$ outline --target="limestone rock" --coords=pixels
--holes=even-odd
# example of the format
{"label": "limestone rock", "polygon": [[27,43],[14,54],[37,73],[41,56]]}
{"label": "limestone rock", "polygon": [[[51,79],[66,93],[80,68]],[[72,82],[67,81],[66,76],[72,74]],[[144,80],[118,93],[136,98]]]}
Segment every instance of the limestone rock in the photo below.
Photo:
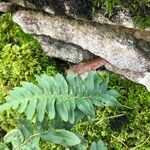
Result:
{"label": "limestone rock", "polygon": [[132,36],[133,36],[137,39],[141,39],[145,41],[150,42],[150,32],[148,31],[141,31],[136,29],[124,28],[120,26],[112,26],[119,29],[121,31],[119,32],[124,32],[131,35]]}
{"label": "limestone rock", "polygon": [[121,69],[114,66],[109,63],[108,62],[105,66],[107,70],[109,70],[117,74],[125,76],[126,78],[134,82],[144,85],[147,89],[149,92],[150,90],[150,72],[146,71],[147,72],[136,72],[129,70],[125,69]]}
{"label": "limestone rock", "polygon": [[[9,0],[10,3],[19,5],[23,7],[25,7],[25,2],[27,1],[21,0]],[[31,9],[33,6],[30,6]]]}
{"label": "limestone rock", "polygon": [[[114,26],[114,28],[118,28],[124,32],[127,32],[125,33],[130,34],[135,37],[139,39],[142,39],[150,42],[150,28],[147,28],[143,31],[142,31],[138,28],[134,26],[133,20],[127,10],[118,11],[116,15],[110,18],[106,17],[104,13],[100,9],[99,11],[93,12],[91,15],[91,19],[90,21],[102,24],[108,24]],[[76,14],[72,9],[73,9],[71,3],[70,5],[70,1],[66,1],[64,2],[65,10],[65,14],[69,16],[76,19],[77,20],[85,20],[85,18]]]}
{"label": "limestone rock", "polygon": [[[53,14],[55,14],[54,9],[50,6],[52,5],[46,6],[44,5],[43,7],[39,8],[37,8],[34,4],[27,0],[8,0],[9,3],[1,2],[0,1],[0,11],[2,12],[4,11],[1,11],[2,7],[1,9],[2,6],[8,7],[8,5],[13,6],[19,6],[29,9],[41,10],[48,13]],[[11,11],[11,9],[7,9],[5,12]],[[14,7],[9,7],[12,8]]]}
{"label": "limestone rock", "polygon": [[85,22],[68,19],[64,17],[52,16],[43,14],[43,13],[31,11],[25,11],[23,10],[16,13],[13,18],[14,22],[18,23],[26,33],[34,34],[39,35],[46,35],[59,40],[64,41],[67,43],[71,43],[80,46],[84,49],[89,51],[95,55],[99,56],[105,59],[113,65],[121,69],[126,69],[131,70],[137,72],[142,72],[147,71],[150,67],[150,60],[149,62],[150,54],[150,43],[142,40],[138,40],[132,36],[131,36],[109,26],[105,25],[98,25],[84,21]]}
{"label": "limestone rock", "polygon": [[[121,11],[117,11],[117,14],[110,18],[106,17],[105,13],[100,10],[94,11],[96,12],[91,12],[90,17],[92,22],[96,22],[102,24],[108,24],[112,25],[125,27],[128,28],[133,28],[131,29],[135,28],[133,21],[133,20],[128,11],[122,8],[122,10]],[[65,10],[67,15],[77,19],[83,19],[83,17],[79,15],[78,16],[75,12],[77,11],[73,11],[74,7],[73,9],[72,2],[70,1],[66,1],[64,2]],[[145,31],[150,31],[150,28],[146,28]],[[137,26],[136,28],[139,29]]]}
{"label": "limestone rock", "polygon": [[[122,8],[122,10],[117,12],[118,13],[114,16],[110,18],[106,17],[104,13],[100,10],[95,12],[93,12],[90,10],[86,13],[88,17],[83,16],[81,15],[77,15],[76,11],[73,4],[72,3],[72,1],[64,1],[54,0],[56,1],[51,0],[47,1],[43,1],[43,5],[41,6],[36,6],[37,4],[37,2],[32,0],[6,0],[13,5],[13,4],[21,6],[27,8],[35,9],[44,11],[51,14],[57,14],[58,10],[59,11],[59,15],[62,14],[64,15],[65,14],[74,18],[78,20],[84,20],[88,18],[92,19],[90,21],[99,23],[104,24],[106,24],[118,26],[122,26],[122,27],[134,29],[135,27],[133,23],[133,20],[130,15],[128,11]],[[150,31],[150,27],[148,28],[146,28],[145,31]],[[137,29],[139,30],[140,29],[136,27],[136,29]],[[73,3],[76,3],[75,0]],[[90,7],[86,9],[90,9]],[[0,2],[0,3],[4,3],[2,2]],[[58,8],[55,8],[56,7]]]}
{"label": "limestone rock", "polygon": [[0,12],[7,12],[11,10],[11,8],[12,4],[10,3],[0,2]]}
{"label": "limestone rock", "polygon": [[[133,29],[135,28],[133,21],[133,20],[130,15],[128,11],[124,10],[120,11],[118,11],[116,15],[109,19],[106,17],[105,16],[101,11],[96,11],[98,12],[93,13],[92,17],[92,21],[94,21],[98,23],[104,24],[108,24],[118,26],[120,26]],[[150,31],[150,28],[146,28],[145,31]],[[136,29],[139,29],[137,26]]]}
{"label": "limestone rock", "polygon": [[45,35],[41,36],[35,36],[35,37],[39,42],[41,45],[41,46],[45,52],[46,52],[48,56],[63,59],[61,60],[65,60],[73,63],[80,63],[78,62],[89,60],[94,58],[95,56],[91,53],[85,50],[84,50],[80,47],[75,45],[69,44],[66,43],[58,40],[55,40],[47,36],[43,36]]}

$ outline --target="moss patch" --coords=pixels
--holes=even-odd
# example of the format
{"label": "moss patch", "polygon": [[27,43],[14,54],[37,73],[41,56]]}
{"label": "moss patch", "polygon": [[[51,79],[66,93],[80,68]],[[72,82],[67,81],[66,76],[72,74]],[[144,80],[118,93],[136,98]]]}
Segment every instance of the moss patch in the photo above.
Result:
{"label": "moss patch", "polygon": [[[49,58],[42,50],[40,46],[35,39],[34,40],[32,36],[26,34],[21,30],[19,26],[12,22],[11,15],[9,14],[5,14],[1,16],[0,17],[0,103],[4,102],[4,98],[9,91],[11,89],[15,86],[19,85],[21,81],[30,81],[34,82],[34,76],[35,74],[39,74],[46,73],[50,75],[54,75],[58,71],[54,60]],[[12,111],[9,111],[2,114],[0,114],[0,131],[4,130],[7,131],[15,127],[17,123],[18,114],[16,114]]]}
{"label": "moss patch", "polygon": [[107,72],[106,74],[110,75],[110,80],[109,87],[119,91],[123,97],[120,98],[120,103],[131,108],[131,109],[123,107],[121,108],[103,108],[97,109],[97,115],[95,121],[93,125],[89,125],[88,122],[82,122],[78,125],[77,125],[75,129],[76,131],[81,133],[82,136],[86,137],[90,143],[95,140],[95,141],[100,139],[101,138],[107,145],[109,150],[126,150],[131,148],[140,147],[140,150],[148,150],[148,149],[150,145],[148,141],[150,137],[150,132],[149,134],[150,129],[149,125],[150,121],[149,114],[150,103],[149,105],[150,97],[150,93],[142,86],[134,83],[128,80],[120,78],[120,77],[111,73]]}

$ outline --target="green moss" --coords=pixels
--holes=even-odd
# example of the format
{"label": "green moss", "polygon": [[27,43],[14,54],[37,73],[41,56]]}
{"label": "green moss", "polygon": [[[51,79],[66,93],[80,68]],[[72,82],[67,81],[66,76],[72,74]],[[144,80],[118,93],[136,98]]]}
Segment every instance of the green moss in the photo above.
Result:
{"label": "green moss", "polygon": [[[149,105],[150,97],[150,93],[143,86],[133,83],[132,82],[125,79],[123,79],[116,75],[109,73],[105,73],[110,75],[110,80],[109,87],[114,88],[114,89],[119,91],[123,97],[119,100],[123,105],[127,106],[132,108],[133,109],[123,108],[125,107],[113,109],[115,108],[101,108],[97,110],[97,115],[94,124],[90,126],[87,122],[82,122],[78,125],[75,128],[76,131],[81,133],[82,136],[86,137],[86,138],[89,142],[90,143],[95,140],[95,141],[100,139],[101,138],[107,145],[109,150],[124,150],[141,145],[139,150],[144,150],[148,149],[150,145],[148,142],[148,138],[150,137],[150,132],[149,134],[150,129],[149,124],[150,120],[149,118],[150,112],[149,114],[150,103]],[[120,131],[113,131],[110,127],[110,121],[112,120],[119,115],[123,115],[121,114],[126,115],[129,121],[124,125]]]}
{"label": "green moss", "polygon": [[65,148],[63,146],[49,143],[44,141],[42,141],[41,140],[40,145],[41,150],[65,150]]}
{"label": "green moss", "polygon": [[141,0],[143,1],[137,0],[125,0],[127,1],[121,0],[93,0],[93,5],[95,9],[99,8],[104,10],[109,13],[109,16],[115,15],[116,12],[121,9],[124,8],[129,11],[129,12],[133,19],[134,23],[134,25],[141,28],[142,29],[147,28],[145,27],[150,27],[150,1],[148,0]]}
{"label": "green moss", "polygon": [[[34,81],[35,79],[34,75],[37,74],[48,73],[46,74],[52,75],[56,74],[57,70],[57,68],[54,60],[49,58],[42,50],[40,46],[36,40],[31,36],[24,33],[23,32],[20,27],[13,23],[12,19],[10,14],[5,14],[1,16],[0,17],[0,103],[4,102],[4,98],[10,89],[11,89],[15,86],[19,85],[21,81],[25,80],[26,81]],[[0,115],[0,130],[2,129],[6,131],[7,131],[15,127],[17,123],[17,118],[18,114],[14,114],[13,110],[7,112]]]}
{"label": "green moss", "polygon": [[44,72],[46,72],[50,74],[50,75],[54,75],[56,72],[56,66],[54,61],[47,56],[45,54],[42,50],[40,46],[35,39],[34,39],[30,36],[25,34],[17,25],[12,22],[11,17],[10,15],[4,15],[0,17],[0,21],[2,25],[0,29],[1,36],[0,37],[1,41],[0,50],[0,69],[1,67],[0,74],[0,78],[1,82],[5,82],[4,84],[10,85],[11,86],[15,86],[19,84],[21,80],[27,80],[32,81],[34,77],[35,74],[40,74]]}

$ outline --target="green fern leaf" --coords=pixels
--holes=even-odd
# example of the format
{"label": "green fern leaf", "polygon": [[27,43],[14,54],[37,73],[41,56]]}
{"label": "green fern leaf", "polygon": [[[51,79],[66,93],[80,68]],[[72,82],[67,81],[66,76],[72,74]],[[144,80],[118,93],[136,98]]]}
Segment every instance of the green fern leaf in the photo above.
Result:
{"label": "green fern leaf", "polygon": [[56,104],[57,111],[62,120],[64,120],[66,123],[68,120],[68,109],[66,105],[65,101],[61,101],[60,99],[57,99]]}
{"label": "green fern leaf", "polygon": [[99,86],[99,90],[101,94],[108,92],[107,91],[109,81],[109,77],[107,76],[102,82]]}
{"label": "green fern leaf", "polygon": [[121,96],[119,92],[115,90],[109,90],[105,93],[107,94],[114,97],[115,98],[117,98]]}
{"label": "green fern leaf", "polygon": [[6,144],[5,144],[1,142],[0,143],[0,150],[9,150],[9,149]]}
{"label": "green fern leaf", "polygon": [[51,77],[45,74],[44,74],[40,76],[36,76],[36,79],[38,83],[38,86],[46,93],[59,94],[59,89],[58,85],[53,77]]}
{"label": "green fern leaf", "polygon": [[80,110],[85,114],[88,116],[94,117],[95,115],[95,113],[93,105],[91,101],[89,100],[83,100],[85,101],[81,100],[77,100],[76,102],[77,106],[79,109]]}
{"label": "green fern leaf", "polygon": [[24,139],[27,139],[28,138],[33,134],[34,128],[31,122],[30,121],[25,119],[26,120],[22,120],[21,119],[19,128],[24,137]]}
{"label": "green fern leaf", "polygon": [[47,101],[47,108],[46,109],[48,113],[48,117],[51,119],[54,119],[55,115],[55,104],[56,98],[54,97],[50,97],[52,98],[48,98]]}
{"label": "green fern leaf", "polygon": [[55,79],[59,87],[60,91],[60,93],[63,93],[67,95],[68,93],[68,85],[66,81],[62,75],[61,74],[57,74],[55,77]]}
{"label": "green fern leaf", "polygon": [[25,112],[26,115],[28,120],[31,120],[33,117],[34,116],[37,104],[37,99],[32,99],[34,100],[29,101]]}
{"label": "green fern leaf", "polygon": [[117,99],[112,96],[106,94],[102,94],[101,97],[103,98],[103,102],[106,106],[110,106],[114,107],[117,106],[121,106],[121,105],[117,100]]}
{"label": "green fern leaf", "polygon": [[[12,150],[33,150],[37,149],[35,150],[40,150],[39,145],[40,135],[39,137],[40,133],[38,134],[31,135],[33,134],[31,133],[30,132],[27,128],[27,127],[24,128],[20,129],[22,130],[16,129],[12,130],[5,135],[4,138],[4,143],[9,144],[7,143],[11,143],[12,145]],[[25,136],[27,136],[27,139],[25,139]],[[25,133],[25,135],[22,134]]]}
{"label": "green fern leaf", "polygon": [[72,125],[75,121],[75,111],[74,111],[76,107],[75,102],[76,101],[67,101],[68,111],[68,120]]}
{"label": "green fern leaf", "polygon": [[77,91],[76,95],[82,96],[87,95],[87,90],[85,85],[84,82],[80,76],[78,76],[75,78],[75,81],[76,93]]}
{"label": "green fern leaf", "polygon": [[57,144],[60,144],[64,146],[73,146],[79,144],[81,141],[78,136],[74,134],[75,133],[62,129],[57,129],[53,130],[55,129],[51,130],[51,128],[48,132],[42,135],[41,134],[41,138],[42,138],[47,141]]}
{"label": "green fern leaf", "polygon": [[20,130],[19,129],[15,129],[13,130],[12,130],[5,135],[4,138],[4,143],[12,143],[13,149],[18,149],[23,142],[24,140],[24,138]]}
{"label": "green fern leaf", "polygon": [[97,72],[94,76],[94,93],[92,94],[96,94],[99,93],[100,87],[100,80],[98,75]]}
{"label": "green fern leaf", "polygon": [[24,102],[22,103],[20,103],[20,108],[19,106],[18,112],[22,113],[26,110],[28,103],[28,99],[24,99]]}
{"label": "green fern leaf", "polygon": [[96,142],[92,142],[90,149],[91,150],[107,150],[107,149],[104,144],[100,139],[96,144]]}
{"label": "green fern leaf", "polygon": [[96,106],[101,107],[99,106],[103,106],[103,98],[99,96],[97,96],[92,98],[91,99],[92,103]]}
{"label": "green fern leaf", "polygon": [[[94,85],[95,87],[94,80],[94,75],[95,73],[94,72],[90,72],[85,80],[85,84],[88,94],[91,94],[94,90]],[[89,85],[90,85],[90,86],[89,87]]]}
{"label": "green fern leaf", "polygon": [[28,120],[32,120],[33,117],[36,116],[36,119],[41,123],[44,119],[46,113],[50,119],[54,119],[56,114],[64,121],[73,124],[76,118],[75,110],[80,111],[84,114],[89,118],[93,118],[95,115],[94,105],[97,106],[104,106],[102,105],[111,106],[119,106],[119,103],[116,98],[121,95],[119,93],[113,90],[107,90],[109,80],[108,76],[101,84],[99,81],[98,75],[91,71],[84,81],[80,76],[76,76],[74,73],[69,73],[65,79],[62,75],[58,74],[54,77],[51,77],[45,74],[40,76],[36,76],[37,85],[32,83],[25,82],[21,82],[22,87],[17,87],[12,90],[6,98],[6,103],[0,105],[0,113],[11,108],[16,109],[17,108],[19,112],[26,114]]}
{"label": "green fern leaf", "polygon": [[36,115],[39,122],[42,122],[44,118],[46,107],[47,103],[47,99],[40,98],[39,97],[36,111]]}
{"label": "green fern leaf", "polygon": [[77,88],[75,77],[77,76],[71,72],[71,73],[68,74],[66,78],[67,81],[69,86],[69,93],[72,94],[77,95],[78,92],[76,86]]}

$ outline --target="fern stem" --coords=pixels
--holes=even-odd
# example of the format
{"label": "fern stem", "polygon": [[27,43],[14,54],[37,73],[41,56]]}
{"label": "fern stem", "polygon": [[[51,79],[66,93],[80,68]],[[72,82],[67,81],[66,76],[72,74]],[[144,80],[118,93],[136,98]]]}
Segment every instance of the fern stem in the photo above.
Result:
{"label": "fern stem", "polygon": [[[104,120],[111,119],[119,117],[124,116],[124,114],[120,114],[118,115],[107,117],[98,121],[99,122],[96,122],[94,126],[97,125]],[[97,121],[99,119],[94,120]]]}
{"label": "fern stem", "polygon": [[40,135],[45,133],[49,131],[44,131],[46,132],[43,132],[32,135],[24,141],[24,143],[20,146],[22,147],[33,138]]}

